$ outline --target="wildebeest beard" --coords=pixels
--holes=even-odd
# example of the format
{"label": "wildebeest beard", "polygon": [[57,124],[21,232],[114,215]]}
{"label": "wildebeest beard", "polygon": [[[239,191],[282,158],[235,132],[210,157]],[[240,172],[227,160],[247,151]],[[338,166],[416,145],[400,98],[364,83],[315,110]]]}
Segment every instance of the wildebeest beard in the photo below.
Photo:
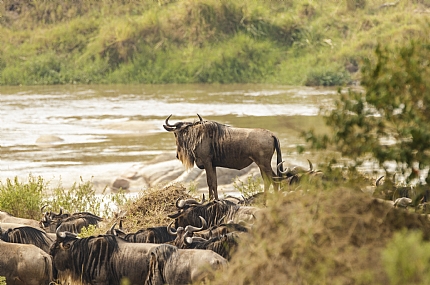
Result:
{"label": "wildebeest beard", "polygon": [[223,141],[229,134],[229,127],[225,125],[212,121],[204,121],[200,122],[197,122],[185,128],[177,133],[177,152],[178,158],[188,170],[194,166],[195,158],[195,150],[197,145],[201,144],[204,139],[210,139],[210,150],[214,157],[220,157],[224,155]]}

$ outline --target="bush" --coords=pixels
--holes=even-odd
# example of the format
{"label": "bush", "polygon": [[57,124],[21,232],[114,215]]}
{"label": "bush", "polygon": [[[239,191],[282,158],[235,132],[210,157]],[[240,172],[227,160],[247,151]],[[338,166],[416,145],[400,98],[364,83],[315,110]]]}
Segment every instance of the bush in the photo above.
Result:
{"label": "bush", "polygon": [[430,284],[430,266],[429,262],[430,258],[430,242],[424,242],[422,238],[422,232],[417,231],[412,232],[404,231],[395,234],[392,240],[387,245],[382,254],[383,263],[392,285],[403,284]]}
{"label": "bush", "polygon": [[305,83],[306,86],[341,86],[349,84],[351,82],[351,78],[349,74],[346,70],[333,71],[331,70],[322,69],[318,70],[312,70],[307,76]]}
{"label": "bush", "polygon": [[29,175],[27,182],[24,183],[19,181],[17,177],[13,180],[7,178],[5,184],[0,180],[0,209],[7,212],[12,215],[19,217],[40,220],[40,210],[44,200],[43,192],[47,185],[47,184],[40,176],[36,177]]}

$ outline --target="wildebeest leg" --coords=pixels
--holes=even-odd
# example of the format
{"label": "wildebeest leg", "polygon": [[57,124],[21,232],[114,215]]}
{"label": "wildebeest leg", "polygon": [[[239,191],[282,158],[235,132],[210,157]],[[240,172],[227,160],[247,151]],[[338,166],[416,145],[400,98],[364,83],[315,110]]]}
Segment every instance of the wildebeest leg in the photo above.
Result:
{"label": "wildebeest leg", "polygon": [[218,200],[217,188],[217,184],[216,167],[215,167],[211,165],[205,165],[204,168],[205,168],[207,180],[207,184],[209,188],[209,199],[211,200],[213,199]]}
{"label": "wildebeest leg", "polygon": [[269,189],[271,184],[273,184],[273,187],[275,191],[278,191],[278,184],[274,182],[272,177],[277,176],[273,172],[270,166],[268,167],[260,166],[260,171],[264,184],[264,190],[265,194]]}

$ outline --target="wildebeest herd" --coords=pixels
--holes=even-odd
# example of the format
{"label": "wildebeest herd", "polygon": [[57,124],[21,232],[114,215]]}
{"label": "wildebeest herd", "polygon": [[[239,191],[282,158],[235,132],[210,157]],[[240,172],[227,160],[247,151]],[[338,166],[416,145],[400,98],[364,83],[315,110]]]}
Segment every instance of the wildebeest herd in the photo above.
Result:
{"label": "wildebeest herd", "polygon": [[[53,281],[62,284],[120,284],[123,279],[128,280],[129,284],[186,284],[207,278],[211,271],[224,268],[234,252],[242,235],[247,234],[258,215],[259,209],[249,205],[252,199],[245,200],[237,198],[220,200],[217,191],[216,167],[241,169],[255,162],[259,168],[264,181],[265,193],[272,183],[275,190],[279,188],[279,180],[289,179],[290,183],[299,180],[291,178],[298,177],[296,171],[284,170],[279,140],[272,132],[262,129],[235,128],[210,121],[204,121],[198,114],[199,122],[179,122],[172,125],[168,122],[170,115],[165,121],[164,129],[175,134],[177,149],[177,156],[188,169],[195,164],[206,172],[210,201],[199,202],[193,199],[179,200],[176,203],[177,212],[168,216],[173,220],[169,225],[142,229],[134,233],[127,233],[120,227],[115,229],[116,224],[104,235],[81,238],[77,235],[83,228],[103,222],[102,218],[87,212],[75,213],[45,212],[40,221],[35,221],[12,217],[6,213],[1,214],[1,239],[0,248],[2,263],[0,267],[0,276],[5,276],[8,284],[48,284]],[[277,154],[277,174],[272,170],[271,161],[275,150]],[[309,173],[314,173],[311,163]]]}
{"label": "wildebeest herd", "polygon": [[210,278],[215,272],[226,267],[237,247],[242,234],[248,234],[260,211],[258,207],[240,205],[245,201],[237,198],[206,201],[199,201],[192,199],[178,199],[175,204],[177,211],[169,215],[172,220],[169,225],[158,227],[143,228],[135,232],[126,233],[119,222],[113,224],[105,234],[82,238],[78,236],[83,227],[90,225],[101,226],[103,219],[91,213],[85,212],[69,214],[60,209],[59,213],[48,211],[43,213],[40,221],[16,218],[2,211],[0,253],[0,276],[5,276],[7,284],[61,284],[120,284],[126,280],[131,284],[186,284]]}
{"label": "wildebeest herd", "polygon": [[[167,216],[172,220],[169,224],[158,227],[143,228],[135,232],[126,232],[122,227],[121,220],[113,224],[105,234],[83,238],[78,235],[84,227],[105,223],[102,218],[88,212],[70,213],[48,211],[43,213],[40,221],[18,218],[0,211],[1,240],[0,245],[0,276],[5,276],[8,284],[92,284],[119,285],[126,280],[127,284],[187,284],[213,277],[214,272],[225,269],[244,235],[248,235],[262,210],[252,205],[254,197],[244,198],[230,197],[219,199],[217,191],[216,167],[241,169],[255,162],[259,167],[264,183],[263,202],[270,185],[276,191],[283,185],[290,185],[298,182],[303,175],[321,177],[323,173],[314,170],[310,160],[308,170],[297,168],[288,168],[284,170],[279,140],[272,132],[262,129],[234,128],[211,121],[204,121],[198,114],[199,120],[195,122],[178,122],[172,125],[168,121],[171,115],[165,120],[164,129],[175,134],[177,150],[177,158],[188,168],[195,166],[205,170],[209,189],[209,201],[198,201],[194,199],[178,199],[175,204],[177,211]],[[272,157],[276,150],[277,174],[272,169]]]}

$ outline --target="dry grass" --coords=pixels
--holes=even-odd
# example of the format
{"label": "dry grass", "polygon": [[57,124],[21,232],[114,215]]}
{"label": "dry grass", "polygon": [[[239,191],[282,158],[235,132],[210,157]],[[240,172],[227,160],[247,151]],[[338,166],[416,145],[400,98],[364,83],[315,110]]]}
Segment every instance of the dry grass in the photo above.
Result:
{"label": "dry grass", "polygon": [[173,220],[166,216],[177,211],[175,203],[178,198],[184,198],[182,199],[192,198],[192,196],[184,186],[178,184],[176,185],[172,185],[161,188],[156,187],[145,190],[138,198],[133,200],[123,207],[122,213],[119,218],[114,219],[111,224],[120,218],[123,218],[123,228],[130,232],[136,231],[142,228],[158,226],[164,226]]}
{"label": "dry grass", "polygon": [[[392,204],[359,191],[346,187],[335,187],[331,190],[308,186],[299,186],[298,190],[269,195],[267,205],[248,238],[244,237],[227,270],[219,274],[209,284],[384,284],[389,284],[392,277],[387,274],[382,257],[382,253],[391,241],[395,233],[405,229],[412,231],[420,230],[425,241],[430,240],[430,221],[426,215],[417,214],[408,210],[393,208]],[[156,188],[146,190],[143,194],[125,207],[124,226],[127,230],[132,231],[145,227],[167,225],[171,220],[166,214],[176,212],[175,203],[178,198],[188,198],[193,196],[182,185],[173,185],[162,189]]]}
{"label": "dry grass", "polygon": [[223,273],[213,284],[288,284],[389,284],[389,280],[381,260],[381,253],[395,232],[405,228],[423,231],[424,241],[430,238],[430,222],[426,216],[394,208],[390,204],[350,189],[339,189],[337,190],[315,190],[307,192],[295,192],[271,200],[260,221],[255,225],[255,229],[250,237],[241,243],[247,245],[240,247],[230,264],[228,271]]}

